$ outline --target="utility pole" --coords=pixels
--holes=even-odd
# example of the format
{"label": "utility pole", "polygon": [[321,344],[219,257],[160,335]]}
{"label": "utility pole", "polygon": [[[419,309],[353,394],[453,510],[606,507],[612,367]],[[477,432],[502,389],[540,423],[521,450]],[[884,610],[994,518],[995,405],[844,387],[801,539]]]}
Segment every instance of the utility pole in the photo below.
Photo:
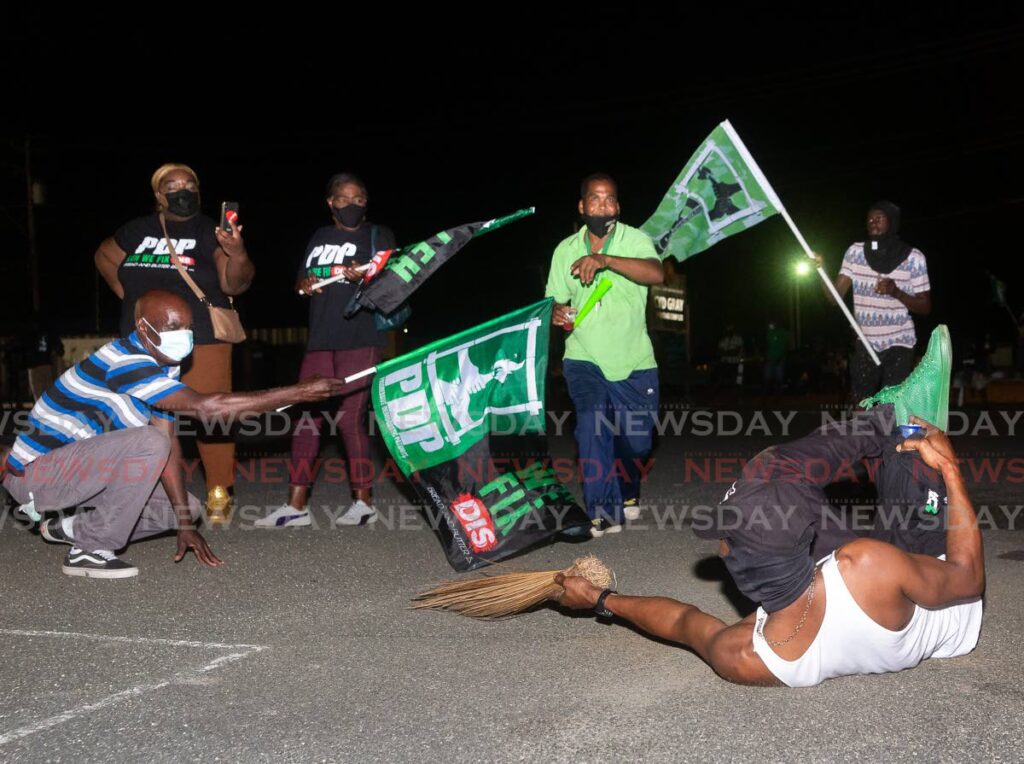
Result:
{"label": "utility pole", "polygon": [[41,303],[38,260],[34,213],[35,197],[35,190],[32,172],[31,155],[31,144],[30,137],[26,134],[25,143],[25,167],[27,202],[27,232],[29,243],[29,266],[32,297],[32,306],[34,314],[38,314],[41,308]]}

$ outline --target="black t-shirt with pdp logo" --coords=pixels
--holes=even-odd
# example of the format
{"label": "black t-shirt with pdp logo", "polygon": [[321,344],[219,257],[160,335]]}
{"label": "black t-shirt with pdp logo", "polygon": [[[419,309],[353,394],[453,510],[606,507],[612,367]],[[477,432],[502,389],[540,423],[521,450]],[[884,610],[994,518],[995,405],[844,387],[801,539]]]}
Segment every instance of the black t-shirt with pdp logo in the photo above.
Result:
{"label": "black t-shirt with pdp logo", "polygon": [[[121,336],[128,336],[134,329],[134,309],[136,301],[148,290],[163,289],[182,296],[192,308],[194,343],[200,345],[219,343],[213,334],[208,308],[200,302],[171,261],[169,252],[157,213],[129,221],[114,234],[114,242],[127,254],[118,269],[118,278],[125,291],[121,314]],[[185,221],[166,220],[168,233],[181,263],[214,306],[229,307],[230,303],[220,286],[214,254],[219,245],[214,234],[216,223],[205,215],[197,215]]]}
{"label": "black t-shirt with pdp logo", "polygon": [[[308,351],[345,350],[371,346],[382,347],[386,344],[386,333],[376,330],[373,312],[365,309],[361,310],[351,318],[344,318],[344,311],[357,289],[357,284],[342,280],[322,288],[321,294],[314,293],[310,298]],[[298,270],[298,280],[311,276],[323,280],[339,274],[342,267],[352,267],[370,262],[375,251],[395,248],[395,237],[390,229],[366,222],[355,231],[347,231],[332,225],[321,227],[312,236]]]}

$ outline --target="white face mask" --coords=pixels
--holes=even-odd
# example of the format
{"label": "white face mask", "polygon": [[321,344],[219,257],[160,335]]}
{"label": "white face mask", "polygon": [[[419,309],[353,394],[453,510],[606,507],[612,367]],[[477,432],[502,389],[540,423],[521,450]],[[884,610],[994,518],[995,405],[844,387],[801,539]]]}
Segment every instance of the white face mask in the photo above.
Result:
{"label": "white face mask", "polygon": [[160,340],[158,347],[160,353],[173,361],[178,362],[183,361],[193,350],[193,333],[190,329],[186,329],[161,332],[157,331],[149,321],[143,317],[143,321],[159,336]]}

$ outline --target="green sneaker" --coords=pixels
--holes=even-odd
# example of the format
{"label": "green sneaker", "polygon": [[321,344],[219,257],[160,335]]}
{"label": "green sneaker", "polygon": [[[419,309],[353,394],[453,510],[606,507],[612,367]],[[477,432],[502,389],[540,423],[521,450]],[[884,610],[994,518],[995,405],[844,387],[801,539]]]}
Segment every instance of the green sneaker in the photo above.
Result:
{"label": "green sneaker", "polygon": [[930,423],[944,431],[948,428],[949,393],[952,362],[952,353],[950,336],[946,325],[939,325],[933,330],[925,355],[909,376],[901,383],[884,388],[874,395],[861,401],[859,405],[864,408],[890,403],[894,404],[897,425],[910,424],[909,417],[913,415]]}

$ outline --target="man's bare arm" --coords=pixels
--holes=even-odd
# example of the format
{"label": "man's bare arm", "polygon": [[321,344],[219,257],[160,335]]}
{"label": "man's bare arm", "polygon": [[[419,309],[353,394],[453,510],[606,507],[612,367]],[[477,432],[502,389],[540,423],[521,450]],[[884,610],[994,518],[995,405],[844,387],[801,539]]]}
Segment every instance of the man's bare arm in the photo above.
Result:
{"label": "man's bare arm", "polygon": [[205,540],[196,529],[189,510],[188,497],[183,474],[180,443],[174,430],[173,421],[159,417],[151,417],[150,424],[165,433],[170,440],[170,454],[161,474],[160,482],[178,518],[178,540],[176,553],[174,558],[176,562],[183,558],[188,549],[192,549],[198,561],[210,567],[218,567],[224,564],[211,550]]}
{"label": "man's bare arm", "polygon": [[[835,287],[840,298],[844,298],[852,285],[851,279],[840,272],[833,281]],[[826,285],[824,280],[820,279],[821,283],[821,288],[824,294],[831,304],[835,304],[835,300],[831,292]],[[815,254],[812,259],[814,260],[816,267],[820,268],[824,266],[823,258],[819,255]]]}
{"label": "man's bare arm", "polygon": [[854,542],[841,550],[840,556],[849,556],[857,564],[868,570],[883,571],[888,579],[898,583],[904,597],[923,607],[939,608],[981,596],[985,586],[984,556],[982,540],[975,513],[970,501],[951,445],[945,434],[923,420],[912,416],[911,421],[926,426],[926,438],[905,441],[899,448],[904,451],[917,451],[926,464],[941,473],[946,486],[948,501],[946,511],[946,561],[924,555],[907,553],[888,544],[864,539]]}
{"label": "man's bare arm", "polygon": [[312,378],[291,386],[260,391],[246,392],[203,394],[187,388],[168,394],[154,405],[160,409],[198,418],[214,418],[269,411],[299,402],[324,400],[342,394],[345,386],[343,380],[324,378]]}
{"label": "man's bare arm", "polygon": [[179,529],[192,529],[193,525],[188,505],[188,499],[182,466],[182,455],[180,443],[174,430],[174,422],[165,418],[153,416],[150,421],[151,426],[162,431],[168,438],[170,442],[170,454],[160,476],[160,482],[170,501],[178,519]]}
{"label": "man's bare arm", "polygon": [[909,581],[905,589],[907,596],[919,604],[926,606],[938,606],[982,595],[985,585],[984,556],[982,539],[975,512],[969,498],[952,445],[946,435],[929,423],[912,416],[911,420],[926,427],[926,438],[905,441],[899,448],[904,451],[917,451],[926,464],[941,473],[946,486],[948,501],[946,511],[947,526],[945,562],[920,555],[911,556],[918,575]]}
{"label": "man's bare arm", "polygon": [[901,290],[892,279],[880,279],[876,290],[881,294],[886,294],[893,297],[899,301],[912,313],[920,315],[928,315],[931,311],[931,304],[930,291],[925,291],[915,294],[910,294]]}
{"label": "man's bare arm", "polygon": [[611,270],[641,285],[656,285],[664,282],[664,271],[661,261],[655,258],[631,258],[595,253],[579,259],[573,263],[570,269],[570,274],[579,277],[581,284],[586,285],[592,282],[599,271],[605,269]]}
{"label": "man's bare arm", "polygon": [[[628,621],[652,636],[691,648],[724,679],[741,684],[768,685],[778,683],[753,651],[752,638],[752,619],[747,619],[731,626],[691,605],[670,598],[634,596],[611,594],[605,599],[604,606],[614,614]],[[579,609],[593,609],[601,592],[598,588],[583,578],[559,574],[556,579],[566,590],[559,600],[560,604]]]}

